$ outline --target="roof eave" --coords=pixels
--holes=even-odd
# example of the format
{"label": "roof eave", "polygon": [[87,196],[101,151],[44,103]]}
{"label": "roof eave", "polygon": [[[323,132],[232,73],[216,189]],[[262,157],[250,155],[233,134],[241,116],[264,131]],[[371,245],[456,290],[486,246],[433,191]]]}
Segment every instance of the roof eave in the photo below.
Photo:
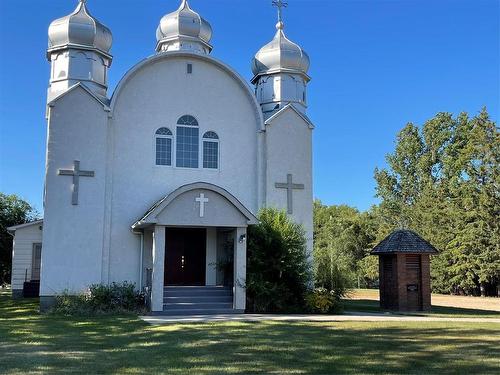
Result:
{"label": "roof eave", "polygon": [[293,103],[289,103],[271,116],[265,121],[265,125],[269,125],[278,117],[287,110],[289,109],[293,109],[297,114],[300,117],[305,121],[310,129],[314,129],[315,127],[311,120],[304,114],[297,109]]}
{"label": "roof eave", "polygon": [[274,69],[270,70],[260,73],[256,74],[251,80],[251,84],[256,84],[258,80],[261,76],[265,76],[277,74],[284,73],[296,74],[301,76],[305,79],[306,83],[310,82],[312,78],[307,74],[303,72],[296,70],[292,69],[280,68],[278,69]]}
{"label": "roof eave", "polygon": [[51,61],[51,54],[53,53],[72,48],[73,49],[92,51],[97,53],[101,55],[109,60],[109,68],[112,63],[113,57],[112,55],[98,48],[85,45],[78,44],[72,43],[67,43],[49,47],[46,54],[48,61]]}

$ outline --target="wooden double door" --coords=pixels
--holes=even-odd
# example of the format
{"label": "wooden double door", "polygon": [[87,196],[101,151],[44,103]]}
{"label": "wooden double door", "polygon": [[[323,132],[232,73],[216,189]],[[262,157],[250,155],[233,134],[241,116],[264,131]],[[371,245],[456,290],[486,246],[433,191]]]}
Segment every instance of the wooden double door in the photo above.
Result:
{"label": "wooden double door", "polygon": [[206,229],[192,228],[166,228],[166,240],[164,278],[164,282],[166,286],[179,285],[205,285],[206,261]]}

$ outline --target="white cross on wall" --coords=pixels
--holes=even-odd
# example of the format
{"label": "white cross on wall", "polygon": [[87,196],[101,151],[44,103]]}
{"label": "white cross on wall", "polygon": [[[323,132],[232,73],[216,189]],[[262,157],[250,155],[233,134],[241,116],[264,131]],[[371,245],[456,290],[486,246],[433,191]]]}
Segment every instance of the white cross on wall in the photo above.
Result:
{"label": "white cross on wall", "polygon": [[74,159],[74,165],[73,169],[59,169],[58,174],[62,176],[73,176],[72,193],[72,205],[78,205],[79,185],[79,177],[95,177],[95,171],[90,171],[80,170],[80,161]]}
{"label": "white cross on wall", "polygon": [[205,207],[205,203],[209,203],[209,199],[205,197],[206,196],[202,193],[200,193],[200,196],[196,198],[195,199],[196,202],[200,203],[200,209],[199,214],[201,218],[204,217]]}
{"label": "white cross on wall", "polygon": [[275,187],[279,189],[286,189],[287,191],[287,211],[289,214],[293,214],[293,190],[302,190],[305,188],[303,184],[294,184],[293,182],[293,178],[292,174],[287,174],[287,182],[285,183],[275,183]]}

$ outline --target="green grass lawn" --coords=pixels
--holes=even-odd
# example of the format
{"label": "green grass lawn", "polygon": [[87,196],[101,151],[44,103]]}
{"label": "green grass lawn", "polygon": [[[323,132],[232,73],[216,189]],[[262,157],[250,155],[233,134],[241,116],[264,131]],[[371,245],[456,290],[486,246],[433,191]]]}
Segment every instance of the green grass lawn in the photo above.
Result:
{"label": "green grass lawn", "polygon": [[289,323],[282,322],[186,324],[175,324],[163,326],[150,326],[133,316],[83,318],[38,315],[36,300],[11,300],[5,292],[0,295],[0,373],[83,373],[87,374],[104,373],[170,373],[187,374],[252,373],[343,374],[366,373],[395,374],[500,374],[500,324],[485,323],[389,322]]}

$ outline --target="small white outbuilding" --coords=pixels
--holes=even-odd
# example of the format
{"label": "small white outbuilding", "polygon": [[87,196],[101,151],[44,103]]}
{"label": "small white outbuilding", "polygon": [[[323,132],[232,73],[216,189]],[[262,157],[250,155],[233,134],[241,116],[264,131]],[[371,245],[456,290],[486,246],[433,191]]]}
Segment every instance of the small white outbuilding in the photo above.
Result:
{"label": "small white outbuilding", "polygon": [[41,259],[43,224],[42,219],[32,222],[7,228],[8,232],[14,237],[13,245],[12,264],[12,270],[11,281],[12,293],[14,297],[31,296],[38,295],[40,280]]}

